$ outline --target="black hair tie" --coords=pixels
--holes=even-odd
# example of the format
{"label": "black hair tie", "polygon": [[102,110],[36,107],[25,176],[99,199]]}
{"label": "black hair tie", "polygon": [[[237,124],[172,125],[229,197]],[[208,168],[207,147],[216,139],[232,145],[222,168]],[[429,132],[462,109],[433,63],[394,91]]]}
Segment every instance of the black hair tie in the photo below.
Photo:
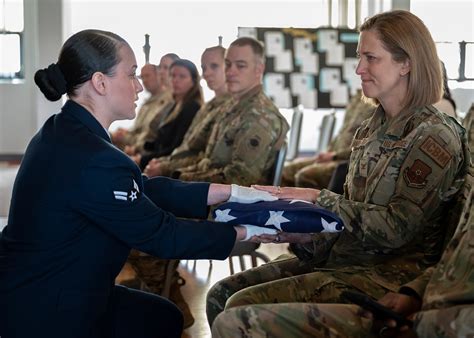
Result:
{"label": "black hair tie", "polygon": [[54,64],[49,65],[49,67],[45,69],[47,75],[50,80],[51,85],[53,86],[60,95],[66,93],[66,85],[67,83],[61,70],[57,64],[53,63]]}

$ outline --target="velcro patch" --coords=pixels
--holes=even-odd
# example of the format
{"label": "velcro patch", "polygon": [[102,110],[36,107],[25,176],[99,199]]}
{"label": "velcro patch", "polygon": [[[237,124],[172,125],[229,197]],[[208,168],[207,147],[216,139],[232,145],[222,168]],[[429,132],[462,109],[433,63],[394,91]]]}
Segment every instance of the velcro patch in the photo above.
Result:
{"label": "velcro patch", "polygon": [[449,152],[447,152],[433,137],[428,137],[425,141],[421,146],[420,149],[427,155],[437,164],[442,168],[445,168],[452,156]]}
{"label": "velcro patch", "polygon": [[405,168],[403,175],[405,181],[408,186],[414,188],[423,188],[426,184],[426,179],[432,172],[432,168],[421,160],[416,159],[411,167]]}

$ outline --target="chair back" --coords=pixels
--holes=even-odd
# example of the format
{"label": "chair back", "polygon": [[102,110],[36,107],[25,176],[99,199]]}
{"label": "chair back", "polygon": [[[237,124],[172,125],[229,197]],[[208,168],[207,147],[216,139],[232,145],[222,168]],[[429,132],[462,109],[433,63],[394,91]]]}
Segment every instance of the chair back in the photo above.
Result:
{"label": "chair back", "polygon": [[288,161],[292,160],[298,156],[299,147],[301,131],[303,117],[303,113],[304,109],[302,105],[299,105],[293,109],[292,121],[291,122],[289,138],[287,154],[286,155],[286,160]]}
{"label": "chair back", "polygon": [[319,152],[326,151],[327,148],[332,139],[334,131],[336,121],[335,110],[332,111],[332,112],[324,116],[321,123],[319,127],[319,134],[318,145],[316,151]]}
{"label": "chair back", "polygon": [[276,155],[276,160],[274,165],[272,183],[273,186],[277,186],[280,185],[281,179],[287,151],[287,145],[286,141],[285,141],[279,150]]}

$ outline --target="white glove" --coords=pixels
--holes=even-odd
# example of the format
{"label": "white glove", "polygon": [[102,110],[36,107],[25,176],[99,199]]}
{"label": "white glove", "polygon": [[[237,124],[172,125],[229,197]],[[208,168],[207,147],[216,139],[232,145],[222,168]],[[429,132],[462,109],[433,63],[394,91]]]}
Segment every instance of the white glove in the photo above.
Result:
{"label": "white glove", "polygon": [[236,202],[244,204],[248,204],[257,202],[262,201],[274,201],[278,199],[278,198],[265,191],[259,190],[252,188],[245,187],[233,184],[231,186],[231,195],[227,202]]}
{"label": "white glove", "polygon": [[246,237],[241,241],[248,241],[251,237],[256,236],[258,236],[263,234],[274,235],[275,235],[279,232],[275,229],[272,229],[264,227],[257,226],[244,224],[240,226],[247,228],[246,229]]}

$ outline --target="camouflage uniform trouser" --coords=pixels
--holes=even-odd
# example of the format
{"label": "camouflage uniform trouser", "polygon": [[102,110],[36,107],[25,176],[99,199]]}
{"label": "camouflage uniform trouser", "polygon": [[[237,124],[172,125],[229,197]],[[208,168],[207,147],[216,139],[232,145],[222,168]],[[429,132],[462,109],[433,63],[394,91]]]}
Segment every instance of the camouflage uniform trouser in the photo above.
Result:
{"label": "camouflage uniform trouser", "polygon": [[342,291],[347,290],[361,291],[375,298],[381,298],[388,290],[364,275],[358,270],[353,271],[349,268],[342,268],[337,270],[328,269],[280,279],[272,282],[268,282],[253,286],[237,292],[228,299],[224,312],[217,316],[212,326],[213,337],[263,337],[267,338],[274,337],[370,337],[371,320],[363,318],[358,314],[359,307],[347,304],[332,304],[345,302],[340,296]]}
{"label": "camouflage uniform trouser", "polygon": [[284,304],[264,304],[238,307],[227,310],[217,317],[212,328],[212,338],[262,338],[295,337],[301,338],[308,337],[317,337],[332,338],[336,337],[365,338],[376,337],[370,331],[372,324],[371,320],[361,317],[358,313],[360,307],[353,305],[339,304],[282,303]]}
{"label": "camouflage uniform trouser", "polygon": [[331,179],[332,175],[338,164],[338,162],[334,161],[322,163],[315,163],[305,167],[298,171],[295,176],[295,185],[298,187],[305,187],[309,188],[320,189],[327,188]]}
{"label": "camouflage uniform trouser", "polygon": [[339,162],[337,161],[333,161],[322,163],[315,163],[313,158],[307,159],[294,161],[283,168],[282,179],[281,186],[293,186],[320,189],[327,188],[331,179],[333,173]]}
{"label": "camouflage uniform trouser", "polygon": [[302,262],[297,258],[285,259],[287,260],[274,261],[256,268],[250,269],[223,279],[214,285],[208,292],[206,309],[208,320],[211,326],[216,316],[226,308],[245,305],[258,304],[297,302],[320,303],[339,303],[343,302],[340,297],[342,291],[352,289],[363,292],[377,299],[381,297],[388,291],[397,291],[399,287],[417,277],[421,272],[416,266],[415,260],[408,264],[402,260],[390,263],[380,264],[373,267],[346,267],[342,264],[340,267],[322,268],[309,263]]}
{"label": "camouflage uniform trouser", "polygon": [[137,274],[137,278],[143,283],[141,289],[160,295],[164,296],[168,298],[167,290],[164,290],[166,278],[166,273],[167,269],[171,269],[173,271],[172,282],[176,282],[179,277],[177,270],[179,264],[179,260],[173,260],[161,259],[147,254],[134,249],[132,249],[129,255],[128,260]]}
{"label": "camouflage uniform trouser", "polygon": [[275,260],[259,267],[246,270],[242,272],[234,274],[218,282],[209,290],[207,295],[206,310],[208,321],[210,326],[218,314],[223,311],[228,298],[238,291],[257,284],[273,281],[278,279],[307,273],[313,271],[311,264],[301,262],[297,257],[281,260]]}

